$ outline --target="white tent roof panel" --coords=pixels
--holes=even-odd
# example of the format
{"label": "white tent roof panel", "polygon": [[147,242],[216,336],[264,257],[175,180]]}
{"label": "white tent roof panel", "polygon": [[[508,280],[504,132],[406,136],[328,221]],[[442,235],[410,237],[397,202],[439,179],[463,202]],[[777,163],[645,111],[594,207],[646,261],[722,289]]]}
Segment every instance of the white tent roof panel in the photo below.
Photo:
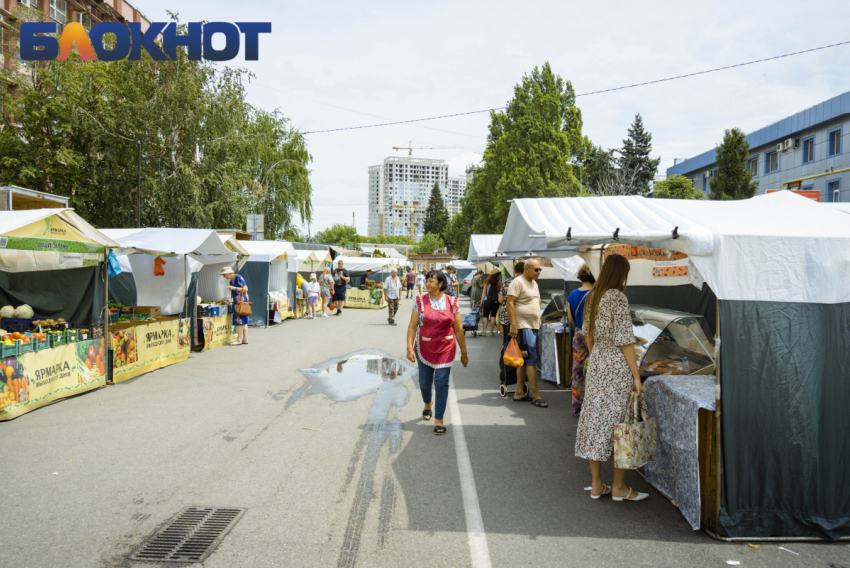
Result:
{"label": "white tent roof panel", "polygon": [[223,244],[216,231],[207,229],[163,228],[135,228],[133,229],[104,229],[100,231],[113,239],[123,248],[129,248],[152,255],[177,254],[217,255],[232,254],[230,250]]}
{"label": "white tent roof panel", "polygon": [[[242,241],[240,244],[247,250],[250,255],[248,262],[271,262],[285,254],[290,258],[297,258],[296,251],[290,242],[280,241]],[[311,251],[304,251],[303,252],[308,253]]]}
{"label": "white tent roof panel", "polygon": [[[846,275],[850,273],[850,224],[843,213],[788,192],[777,192],[741,201],[704,201],[649,199],[634,196],[615,197],[521,199],[513,202],[500,248],[502,252],[532,252],[545,256],[570,256],[576,250],[614,242],[613,232],[619,228],[617,243],[663,248],[687,253],[693,265],[720,299],[814,303],[850,303],[850,288],[845,285]],[[679,238],[670,238],[677,225]],[[569,241],[565,238],[568,229],[572,235]],[[546,238],[528,238],[539,234]]]}
{"label": "white tent roof panel", "polygon": [[491,235],[475,234],[470,236],[470,241],[467,261],[472,262],[488,262],[497,258],[497,252],[503,235]]}

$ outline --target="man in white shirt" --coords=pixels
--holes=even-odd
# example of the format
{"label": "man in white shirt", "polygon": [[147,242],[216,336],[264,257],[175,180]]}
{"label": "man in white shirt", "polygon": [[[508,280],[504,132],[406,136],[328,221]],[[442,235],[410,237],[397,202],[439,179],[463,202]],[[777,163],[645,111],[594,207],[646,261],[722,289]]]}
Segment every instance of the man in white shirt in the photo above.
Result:
{"label": "man in white shirt", "polygon": [[390,277],[384,283],[383,294],[389,310],[388,324],[392,326],[396,325],[394,318],[398,310],[400,297],[401,281],[398,276],[396,267],[391,269]]}

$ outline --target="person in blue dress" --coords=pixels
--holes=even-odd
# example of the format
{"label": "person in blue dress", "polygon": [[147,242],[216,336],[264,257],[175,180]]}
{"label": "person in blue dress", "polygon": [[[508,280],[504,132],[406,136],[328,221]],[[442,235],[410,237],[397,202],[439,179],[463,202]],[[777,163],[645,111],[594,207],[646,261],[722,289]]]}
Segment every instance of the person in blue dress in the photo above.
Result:
{"label": "person in blue dress", "polygon": [[[221,275],[231,283],[225,288],[231,292],[231,298],[230,300],[234,307],[237,301],[248,301],[248,288],[244,279],[241,275],[236,274],[231,267],[226,267],[221,270]],[[241,316],[237,315],[234,308],[233,317],[233,325],[237,327],[237,338],[228,345],[235,345],[248,344],[247,335],[248,316]]]}
{"label": "person in blue dress", "polygon": [[568,299],[569,309],[567,314],[569,322],[575,324],[575,330],[572,345],[572,379],[571,383],[572,397],[572,410],[574,415],[580,415],[584,397],[585,385],[585,378],[584,365],[589,356],[586,338],[582,331],[583,319],[586,298],[595,283],[595,279],[587,265],[583,264],[577,274],[577,279],[582,282],[582,286],[569,294]]}

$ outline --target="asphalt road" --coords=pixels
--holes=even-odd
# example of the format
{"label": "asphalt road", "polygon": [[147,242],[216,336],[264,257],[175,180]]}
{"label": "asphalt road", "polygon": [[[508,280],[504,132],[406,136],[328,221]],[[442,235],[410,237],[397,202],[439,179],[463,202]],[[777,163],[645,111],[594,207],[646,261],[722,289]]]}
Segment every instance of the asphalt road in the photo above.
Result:
{"label": "asphalt road", "polygon": [[[631,472],[626,481],[652,496],[640,504],[590,500],[583,487],[590,484],[587,463],[573,456],[576,421],[570,413],[570,394],[550,384],[544,387],[549,410],[499,397],[497,358],[502,338],[469,338],[470,366],[453,368],[452,379],[463,425],[460,453],[451,414],[446,414],[449,436],[434,436],[432,422],[421,421],[421,399],[412,369],[398,364],[393,381],[373,374],[366,380],[333,379],[338,357],[374,349],[403,359],[405,352],[405,319],[413,303],[403,300],[399,327],[386,326],[386,310],[347,310],[343,316],[311,321],[291,321],[275,328],[249,331],[250,346],[218,348],[162,370],[40,409],[0,426],[3,454],[0,489],[0,567],[127,567],[156,566],[127,560],[134,550],[178,511],[189,506],[245,507],[248,511],[205,563],[205,567],[378,567],[653,566],[722,566],[735,559],[744,567],[799,567],[850,568],[850,545],[830,543],[762,543],[759,549],[717,542],[690,528],[676,508]],[[473,559],[467,527],[473,496],[477,498],[483,530]],[[330,375],[299,372],[310,367],[329,369]],[[472,476],[462,474],[467,453]],[[476,491],[463,497],[473,481]]]}

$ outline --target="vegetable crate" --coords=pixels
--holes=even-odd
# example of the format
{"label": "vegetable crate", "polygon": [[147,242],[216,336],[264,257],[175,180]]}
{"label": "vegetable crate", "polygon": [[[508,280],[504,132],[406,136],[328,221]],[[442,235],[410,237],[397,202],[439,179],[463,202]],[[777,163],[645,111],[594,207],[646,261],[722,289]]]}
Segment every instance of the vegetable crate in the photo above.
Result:
{"label": "vegetable crate", "polygon": [[5,357],[15,356],[20,355],[20,348],[22,342],[17,341],[12,345],[0,344],[0,356]]}
{"label": "vegetable crate", "polygon": [[8,332],[16,332],[14,331],[23,332],[28,331],[32,325],[32,322],[41,318],[3,318],[0,321],[0,327]]}
{"label": "vegetable crate", "polygon": [[64,333],[52,333],[48,336],[50,343],[51,347],[56,347],[67,344],[67,340]]}

